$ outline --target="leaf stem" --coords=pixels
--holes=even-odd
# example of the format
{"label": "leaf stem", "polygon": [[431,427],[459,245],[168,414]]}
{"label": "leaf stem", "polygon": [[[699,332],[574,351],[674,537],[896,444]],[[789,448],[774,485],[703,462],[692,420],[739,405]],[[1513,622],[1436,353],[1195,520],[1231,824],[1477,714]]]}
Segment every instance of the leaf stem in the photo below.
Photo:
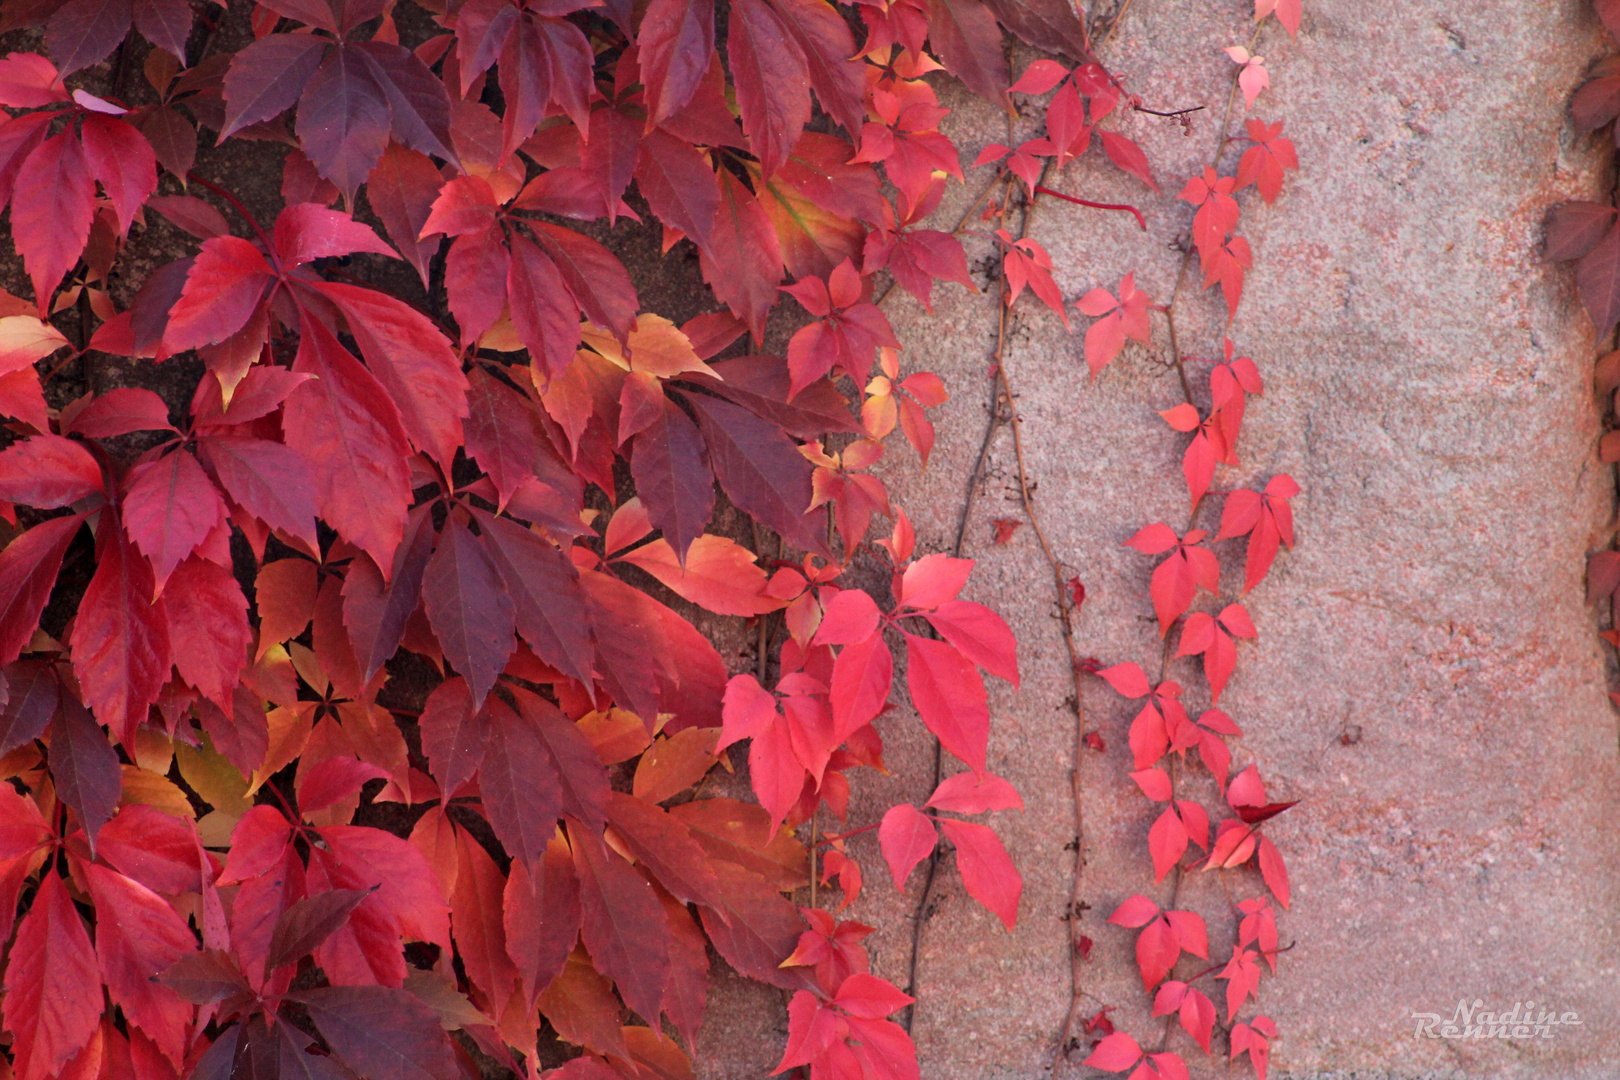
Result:
{"label": "leaf stem", "polygon": [[188,171],[187,179],[198,184],[227,201],[242,215],[253,229],[267,250],[268,254],[274,259],[274,247],[269,237],[256,219],[239,198],[228,190],[203,178],[193,171]]}
{"label": "leaf stem", "polygon": [[1034,190],[1037,195],[1043,194],[1052,196],[1074,204],[1097,209],[1115,211],[1125,211],[1134,215],[1141,230],[1145,232],[1147,227],[1144,215],[1134,206],[1127,204],[1111,204],[1092,201],[1059,192],[1049,188],[1038,186]]}

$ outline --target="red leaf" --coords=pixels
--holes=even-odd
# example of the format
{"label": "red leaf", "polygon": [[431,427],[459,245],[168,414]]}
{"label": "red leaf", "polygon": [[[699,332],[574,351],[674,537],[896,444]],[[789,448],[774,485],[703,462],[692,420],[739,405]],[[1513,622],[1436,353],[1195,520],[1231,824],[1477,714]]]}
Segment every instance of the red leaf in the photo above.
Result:
{"label": "red leaf", "polygon": [[1125,662],[1096,672],[1116,691],[1127,698],[1138,698],[1146,696],[1151,689],[1145,674],[1139,666],[1133,662]]}
{"label": "red leaf", "polygon": [[140,208],[157,186],[156,158],[151,145],[141,133],[123,119],[96,113],[90,113],[85,116],[82,126],[83,147],[93,175],[99,180],[118,220],[120,234],[126,234]]}
{"label": "red leaf", "polygon": [[[710,249],[701,253],[700,266],[703,277],[720,300],[747,324],[756,342],[763,340],[765,317],[778,298],[778,288],[784,269],[778,236],[763,205],[728,171],[720,171],[721,196]],[[763,11],[760,0],[747,0]],[[734,9],[733,22],[741,18]]]}
{"label": "red leaf", "polygon": [[984,774],[989,730],[988,700],[982,678],[973,664],[956,649],[947,643],[908,634],[904,635],[907,646],[907,684],[913,704],[924,723],[941,741],[943,747],[979,774]]}
{"label": "red leaf", "polygon": [[1147,797],[1155,801],[1168,801],[1172,796],[1172,787],[1168,774],[1161,769],[1150,768],[1130,773],[1131,777]]}
{"label": "red leaf", "polygon": [[1147,924],[1138,935],[1136,946],[1136,956],[1145,990],[1151,990],[1165,979],[1173,969],[1180,955],[1181,947],[1174,930],[1164,918],[1156,918]]}
{"label": "red leaf", "polygon": [[478,339],[497,321],[506,303],[510,258],[503,234],[498,230],[487,229],[458,237],[453,241],[445,265],[445,279],[451,309],[460,328],[461,345],[463,349]]}
{"label": "red leaf", "polygon": [[211,480],[192,455],[180,450],[165,457],[137,465],[126,478],[122,515],[126,534],[151,562],[157,587],[160,592],[176,566],[202,544],[226,516],[224,503]]}
{"label": "red leaf", "polygon": [[486,706],[492,722],[491,733],[479,782],[485,809],[495,834],[513,857],[532,868],[543,855],[562,812],[561,782],[550,753],[535,724],[523,718],[496,698]]}
{"label": "red leaf", "polygon": [[795,546],[830,558],[826,540],[826,509],[807,510],[813,497],[812,466],[779,427],[746,408],[709,397],[693,395],[688,398],[697,415],[712,466],[719,483],[732,503]]}
{"label": "red leaf", "polygon": [[264,962],[267,971],[298,960],[317,948],[346,922],[355,909],[370,894],[360,889],[334,889],[297,900],[282,911],[275,923]]}
{"label": "red leaf", "polygon": [[225,106],[224,128],[219,132],[222,140],[245,127],[271,119],[293,106],[321,64],[331,40],[323,36],[308,34],[272,34],[252,43],[234,55],[223,82]]}
{"label": "red leaf", "polygon": [[467,833],[457,831],[458,870],[451,900],[451,914],[457,949],[469,981],[480,992],[492,1011],[500,1010],[510,998],[518,976],[518,971],[508,956],[502,914],[505,879],[481,845]]}
{"label": "red leaf", "polygon": [[0,499],[44,509],[63,507],[103,490],[102,470],[96,460],[82,444],[51,434],[42,434],[13,444],[0,453]]}
{"label": "red leaf", "polygon": [[1082,1064],[1112,1072],[1122,1072],[1138,1062],[1144,1056],[1139,1046],[1131,1036],[1123,1032],[1116,1032],[1103,1038]]}
{"label": "red leaf", "polygon": [[168,678],[171,656],[167,619],[161,601],[154,602],[155,580],[150,566],[124,538],[123,531],[111,513],[104,513],[97,529],[97,568],[82,600],[69,642],[73,653],[73,666],[87,701],[120,742],[129,742]]}
{"label": "red leaf", "polygon": [[49,761],[58,796],[74,813],[83,828],[93,856],[98,832],[111,818],[118,804],[122,781],[117,757],[100,726],[71,694],[64,694],[53,726]]}
{"label": "red leaf", "polygon": [[69,128],[48,139],[22,162],[12,200],[12,235],[34,287],[36,302],[41,313],[48,311],[50,298],[62,279],[78,260],[88,239],[94,211],[95,182],[90,164],[78,137]]}
{"label": "red leaf", "polygon": [[809,72],[803,50],[781,18],[761,0],[741,0],[733,5],[728,26],[728,58],[744,130],[766,178],[777,172],[810,116]]}
{"label": "red leaf", "polygon": [[[343,619],[359,670],[359,680],[367,684],[396,651],[405,634],[409,618],[419,609],[423,582],[435,538],[430,505],[411,511],[405,535],[395,554],[391,575],[387,580],[369,557],[358,557],[351,563],[343,583]],[[261,650],[265,645],[261,631]]]}
{"label": "red leaf", "polygon": [[171,353],[225,341],[247,325],[273,279],[266,259],[252,243],[233,236],[221,236],[204,242],[187,275],[181,299],[172,305],[162,337],[162,349]]}
{"label": "red leaf", "polygon": [[557,264],[537,246],[521,236],[511,236],[511,257],[506,287],[513,325],[530,356],[530,361],[538,383],[563,375],[572,362],[580,339],[579,324],[580,306]]}
{"label": "red leaf", "polygon": [[1261,834],[1258,838],[1258,863],[1265,883],[1277,900],[1285,909],[1289,907],[1290,891],[1288,875],[1282,856],[1270,839]]}
{"label": "red leaf", "polygon": [[191,929],[158,894],[131,879],[95,864],[82,867],[97,914],[96,950],[101,973],[112,1001],[123,1009],[130,1023],[154,1043],[177,1069],[184,1063],[187,1028],[192,1019],[192,1007],[154,977],[197,949]]}
{"label": "red leaf", "polygon": [[725,900],[722,907],[700,909],[704,928],[716,950],[732,967],[745,976],[786,989],[797,989],[803,986],[802,975],[779,966],[793,951],[805,924],[797,909],[763,878],[731,862],[717,860],[713,865]]}
{"label": "red leaf", "polygon": [[631,462],[632,474],[653,525],[661,530],[682,561],[689,546],[702,532],[712,514],[714,502],[713,477],[704,459],[705,443],[698,429],[678,406],[666,400],[661,417],[634,439]]}
{"label": "red leaf", "polygon": [[[689,142],[675,137],[660,129],[649,132],[641,140],[635,173],[638,189],[653,211],[666,226],[680,230],[701,249],[709,249],[720,200],[719,182],[710,161]],[[642,25],[644,36],[653,9],[660,4],[656,2],[651,5]],[[647,76],[646,54],[642,53],[642,74]],[[689,0],[676,0],[676,5],[686,7]],[[704,5],[692,3],[689,10]]]}
{"label": "red leaf", "polygon": [[659,539],[629,552],[618,560],[636,565],[654,576],[678,595],[716,614],[752,617],[780,609],[783,603],[763,593],[767,579],[754,554],[729,538],[705,534],[694,540],[687,552],[684,568],[678,563],[667,541]]}
{"label": "red leaf", "polygon": [[13,1036],[14,1067],[21,1080],[40,1080],[60,1074],[63,1066],[92,1038],[102,1013],[101,979],[92,945],[81,918],[56,872],[47,871],[27,914],[23,917],[5,974],[4,1023]]}
{"label": "red leaf", "polygon": [[610,106],[592,112],[582,156],[582,167],[589,176],[602,199],[603,209],[611,224],[616,221],[621,200],[633,174],[639,145],[641,124],[619,109]]}
{"label": "red leaf", "polygon": [[93,438],[107,438],[145,430],[174,430],[169,421],[167,405],[152,391],[120,386],[91,400],[63,426],[66,433],[77,433]]}
{"label": "red leaf", "polygon": [[1155,881],[1161,881],[1181,858],[1189,842],[1189,836],[1186,826],[1173,807],[1168,805],[1149,830],[1149,846],[1155,872]]}
{"label": "red leaf", "polygon": [[395,257],[395,253],[375,233],[368,225],[355,221],[350,214],[315,203],[302,203],[289,206],[278,215],[273,234],[273,247],[280,260],[286,265],[300,265],[320,259],[366,252]]}
{"label": "red leaf", "polygon": [[[57,710],[62,688],[53,663],[29,660],[6,664],[3,675],[6,685],[6,699],[0,711],[0,757],[41,736]],[[15,851],[0,858],[15,857]],[[4,625],[4,616],[0,614],[0,625]]]}
{"label": "red leaf", "polygon": [[1140,928],[1159,916],[1159,909],[1156,903],[1146,896],[1135,895],[1122,902],[1107,921],[1112,924],[1128,928]]}
{"label": "red leaf", "polygon": [[593,829],[601,829],[605,820],[605,806],[610,791],[607,774],[594,748],[579,727],[548,701],[519,687],[512,687],[511,692],[521,716],[534,725],[556,765],[560,779],[563,809],[568,815],[583,822]]}
{"label": "red leaf", "polygon": [[882,1019],[913,1003],[915,999],[901,991],[888,981],[867,973],[854,973],[841,983],[833,1000],[833,1004],[853,1016],[869,1019]]}
{"label": "red leaf", "polygon": [[1018,905],[1022,890],[1022,879],[999,837],[988,826],[943,818],[940,823],[946,838],[956,847],[957,865],[967,892],[1000,918],[1006,928],[1012,930],[1016,922]]}
{"label": "red leaf", "polygon": [[515,607],[502,588],[499,573],[487,553],[487,546],[479,542],[455,514],[447,518],[425,572],[422,586],[423,606],[447,657],[469,681],[474,707],[481,705],[514,649]]}
{"label": "red leaf", "polygon": [[391,143],[366,181],[367,197],[393,244],[417,271],[426,287],[428,280],[428,264],[441,246],[440,237],[420,239],[443,180],[437,168],[425,154]]}
{"label": "red leaf", "polygon": [[513,860],[504,892],[503,922],[508,952],[524,985],[528,1007],[562,969],[577,938],[582,918],[578,884],[569,848],[559,833],[548,842],[543,859],[531,871],[520,860]]}
{"label": "red leaf", "polygon": [[337,860],[353,883],[342,887],[377,889],[360,910],[375,904],[387,910],[397,921],[401,934],[408,940],[423,941],[449,947],[450,938],[447,907],[434,874],[423,855],[406,840],[376,828],[357,826],[326,826],[319,831],[332,859]]}
{"label": "red leaf", "polygon": [[44,522],[16,538],[0,554],[0,664],[9,665],[28,646],[49,598],[66,550],[83,523],[82,517],[75,515]]}
{"label": "red leaf", "polygon": [[353,194],[380,159],[387,144],[391,122],[391,109],[387,93],[377,78],[376,68],[356,46],[341,45],[330,50],[301,92],[295,129],[302,149],[323,177],[333,182],[352,202]]}
{"label": "red leaf", "polygon": [[975,564],[973,560],[956,558],[935,552],[910,564],[903,572],[899,593],[899,602],[902,606],[926,610],[935,608],[955,599],[965,584]]}
{"label": "red leaf", "polygon": [[334,756],[300,769],[296,791],[301,812],[312,815],[356,796],[367,781],[387,778],[388,773],[378,766],[346,756]]}
{"label": "red leaf", "polygon": [[360,1073],[376,1080],[458,1080],[460,1072],[449,1041],[433,1011],[408,991],[384,987],[361,986],[333,987],[300,991],[297,997],[337,1056]]}
{"label": "red leaf", "polygon": [[1189,990],[1179,1007],[1179,1021],[1184,1030],[1197,1041],[1206,1053],[1210,1053],[1210,1043],[1216,1018],[1215,1008],[1208,996],[1197,990]]}
{"label": "red leaf", "polygon": [[637,39],[641,79],[645,88],[649,125],[657,125],[686,106],[701,84],[714,48],[714,12],[712,0],[651,0],[641,18]]}
{"label": "red leaf", "polygon": [[516,629],[544,662],[589,686],[594,656],[592,622],[586,611],[588,604],[577,570],[566,554],[532,532],[504,519],[478,511],[476,516],[487,553],[498,570],[513,603]]}
{"label": "red leaf", "polygon": [[709,977],[708,941],[686,906],[664,891],[659,891],[659,899],[664,908],[671,936],[671,969],[662,1004],[662,1008],[667,1019],[685,1038],[689,1048],[695,1047],[696,1032],[700,1027],[705,1009]]}
{"label": "red leaf", "polygon": [[942,782],[927,802],[927,806],[958,813],[973,814],[989,811],[1024,808],[1023,800],[1009,782],[990,773],[978,778],[972,772],[963,772],[948,778]]}
{"label": "red leaf", "polygon": [[14,108],[34,108],[68,100],[68,95],[61,82],[61,77],[57,69],[45,56],[33,53],[13,52],[0,61],[0,104]]}
{"label": "red leaf", "polygon": [[[1071,60],[1082,61],[1090,58],[1091,48],[1083,23],[1072,6],[1064,0],[988,0],[988,6],[1002,24],[1024,41],[1042,51],[1067,55]],[[1069,72],[1053,61],[1037,60],[1027,69],[1021,83],[1040,65],[1047,64],[1058,69],[1059,75],[1042,80],[1041,89],[1025,89],[1026,93],[1044,93]]]}
{"label": "red leaf", "polygon": [[927,6],[929,38],[947,70],[960,79],[971,90],[997,106],[1008,107],[1007,93],[1010,77],[1002,44],[1002,35],[994,17],[984,5],[976,0],[929,0]]}
{"label": "red leaf", "polygon": [[462,421],[468,414],[467,395],[468,383],[450,343],[427,318],[396,299],[373,290],[327,282],[319,290],[341,310],[369,368],[398,407],[403,427],[413,443],[448,468],[462,439]]}
{"label": "red leaf", "polygon": [[226,712],[231,711],[232,691],[237,687],[251,641],[246,599],[230,570],[204,558],[194,556],[177,566],[164,599],[171,640],[185,643],[173,656],[181,677]]}
{"label": "red leaf", "polygon": [[528,222],[538,243],[553,263],[583,312],[590,320],[624,340],[634,328],[638,303],[636,292],[621,262],[602,245],[576,232],[543,222]]}
{"label": "red leaf", "polygon": [[[190,823],[149,806],[133,803],[121,808],[116,815],[101,831],[97,840],[97,854],[132,879],[157,893],[174,894],[199,891],[203,862]],[[209,861],[206,874],[212,878],[216,868]]]}
{"label": "red leaf", "polygon": [[315,480],[303,457],[286,446],[269,440],[235,436],[211,435],[197,440],[199,458],[211,475],[238,506],[273,529],[279,529],[306,543],[312,551],[319,549],[315,529],[316,501]]}
{"label": "red leaf", "polygon": [[824,0],[772,0],[772,9],[803,53],[810,83],[825,112],[852,134],[861,130],[865,119],[864,99],[866,87],[864,69],[848,26],[834,8]]}
{"label": "red leaf", "polygon": [[535,409],[531,402],[476,365],[469,374],[469,394],[470,416],[466,425],[466,448],[490,476],[499,494],[498,508],[503,510],[522,481],[535,477],[535,463],[542,453],[543,436],[537,427]]}
{"label": "red leaf", "polygon": [[580,936],[598,970],[613,980],[626,1004],[644,1018],[655,1022],[660,1014],[663,994],[669,971],[669,931],[664,912],[651,886],[620,857],[610,852],[596,835],[570,826],[575,869],[580,881],[583,918]]}
{"label": "red leaf", "polygon": [[1019,684],[1015,637],[1002,618],[984,605],[969,601],[951,600],[940,605],[927,616],[928,622],[950,643],[976,664],[989,672],[1007,680],[1016,688]]}
{"label": "red leaf", "polygon": [[354,358],[318,320],[306,318],[301,321],[301,340],[293,370],[317,376],[299,387],[287,398],[283,423],[289,445],[305,459],[314,475],[317,503],[322,517],[344,537],[371,555],[379,566],[392,566],[394,550],[402,537],[410,494],[407,461],[410,451],[397,407],[377,379]]}
{"label": "red leaf", "polygon": [[419,721],[423,751],[428,758],[434,776],[446,796],[453,797],[477,772],[484,758],[489,738],[491,724],[488,709],[474,707],[465,680],[452,677],[429,694]]}
{"label": "red leaf", "polygon": [[881,614],[872,598],[861,589],[847,589],[841,591],[823,606],[822,620],[813,640],[813,644],[849,645],[869,638],[877,629]]}
{"label": "red leaf", "polygon": [[608,819],[630,851],[651,873],[659,883],[683,903],[696,902],[713,906],[721,902],[718,882],[705,852],[684,824],[642,797],[613,793],[608,804]]}
{"label": "red leaf", "polygon": [[1105,152],[1111,162],[1123,171],[1141,180],[1156,192],[1159,188],[1152,176],[1151,168],[1144,153],[1135,142],[1114,132],[1099,129],[1098,133]]}
{"label": "red leaf", "polygon": [[1204,919],[1196,913],[1183,911],[1171,911],[1165,913],[1165,917],[1173,929],[1182,949],[1205,960],[1208,956],[1207,928]]}
{"label": "red leaf", "polygon": [[893,677],[893,657],[881,632],[875,630],[867,638],[844,647],[834,663],[830,691],[830,702],[835,723],[834,740],[840,744],[881,713],[886,704]]}
{"label": "red leaf", "polygon": [[938,836],[933,820],[909,803],[901,803],[890,808],[885,814],[879,829],[879,840],[884,859],[888,865],[897,890],[904,891],[905,883],[913,869],[934,850]]}

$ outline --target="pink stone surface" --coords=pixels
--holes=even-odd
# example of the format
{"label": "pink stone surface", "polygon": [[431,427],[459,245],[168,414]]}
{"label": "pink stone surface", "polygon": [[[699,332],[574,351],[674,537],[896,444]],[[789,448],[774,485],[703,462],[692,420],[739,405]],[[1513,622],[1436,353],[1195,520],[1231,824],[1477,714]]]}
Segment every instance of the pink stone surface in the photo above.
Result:
{"label": "pink stone surface", "polygon": [[[1262,981],[1260,1008],[1279,1024],[1272,1076],[1599,1078],[1620,1076],[1620,780],[1615,712],[1605,697],[1607,661],[1582,596],[1584,554],[1606,542],[1615,486],[1592,452],[1600,430],[1589,384],[1595,341],[1566,270],[1539,259],[1541,217],[1550,202],[1598,195],[1609,181],[1600,141],[1574,135],[1565,104],[1589,64],[1612,48],[1584,2],[1309,0],[1297,42],[1269,22],[1255,50],[1269,58],[1273,82],[1251,115],[1284,120],[1304,166],[1273,208],[1243,197],[1256,265],[1235,323],[1191,274],[1178,305],[1184,352],[1218,356],[1223,330],[1261,365],[1267,392],[1249,408],[1238,468],[1219,470],[1215,489],[1259,485],[1280,471],[1298,479],[1297,546],[1246,601],[1261,636],[1243,646],[1223,704],[1243,729],[1235,762],[1259,764],[1273,798],[1301,800],[1270,827],[1294,878],[1278,974]],[[1030,1080],[1048,1075],[1069,992],[1064,921],[1072,856],[1070,681],[1046,567],[1031,528],[994,547],[990,518],[1020,517],[1012,440],[1003,428],[970,511],[966,553],[981,561],[968,595],[1000,610],[1022,642],[1023,689],[992,685],[991,769],[1019,786],[1028,810],[993,815],[1025,877],[1020,923],[1013,934],[966,897],[949,859],[922,935],[915,1034],[927,1080]],[[1090,592],[1077,627],[1081,653],[1158,670],[1162,650],[1146,592],[1154,560],[1121,546],[1144,523],[1188,524],[1178,437],[1155,414],[1180,400],[1161,319],[1150,348],[1133,345],[1094,384],[1087,380],[1080,338],[1029,299],[1019,302],[1007,356],[1040,517],[1058,555]],[[1146,234],[1127,216],[1046,203],[1033,224],[1069,301],[1132,270],[1156,303],[1168,298],[1191,212],[1172,197],[1211,154],[1232,68],[1222,50],[1249,37],[1245,0],[1136,0],[1104,56],[1153,109],[1207,105],[1185,137],[1175,123],[1136,113],[1118,126],[1146,147],[1165,193],[1158,196],[1091,157],[1059,174],[1052,186],[1102,202],[1137,202],[1149,217]],[[1081,705],[1109,748],[1083,759],[1086,931],[1097,943],[1084,977],[1087,1011],[1113,1005],[1113,1021],[1153,1049],[1164,1033],[1134,970],[1131,933],[1103,922],[1119,901],[1140,891],[1168,904],[1172,882],[1154,887],[1145,844],[1154,809],[1127,778],[1130,704],[1089,678]],[[884,474],[929,551],[949,548],[987,413],[997,298],[947,286],[931,319],[907,296],[888,301],[909,369],[939,370],[954,392],[927,472],[907,447],[892,448]],[[769,1073],[782,1035],[769,993],[720,985],[701,1067],[711,1077]],[[1490,1011],[1529,1001],[1582,1020],[1550,1041],[1416,1040],[1412,1015],[1481,999]],[[874,969],[903,985],[920,873],[896,896],[870,836],[850,844],[867,869],[867,893],[851,912],[874,926]],[[891,775],[858,774],[851,825],[867,824],[896,800],[925,800],[932,744],[906,710],[884,719]],[[1225,960],[1234,930],[1219,874],[1189,874],[1175,902],[1210,918],[1212,957]],[[1007,119],[982,103],[953,97],[952,129],[969,162],[986,141],[1008,141]],[[953,190],[938,218],[949,225],[990,175],[980,169]],[[1178,1030],[1168,1036],[1200,1077],[1228,1074]],[[1241,590],[1242,542],[1221,543],[1226,603]],[[1208,701],[1195,663],[1170,661],[1195,710]],[[1191,767],[1186,789],[1216,807],[1207,773]],[[1259,893],[1251,870],[1230,877],[1236,897]],[[1219,500],[1209,499],[1197,524],[1215,527]],[[1059,1075],[1087,1076],[1078,1053]],[[1034,135],[1037,110],[1010,134]],[[990,245],[968,240],[976,269]]]}

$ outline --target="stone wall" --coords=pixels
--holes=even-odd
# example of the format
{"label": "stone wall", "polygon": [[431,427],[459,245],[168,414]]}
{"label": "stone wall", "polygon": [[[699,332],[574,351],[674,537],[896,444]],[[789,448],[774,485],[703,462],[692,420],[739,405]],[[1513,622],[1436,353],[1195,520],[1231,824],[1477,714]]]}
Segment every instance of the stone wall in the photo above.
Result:
{"label": "stone wall", "polygon": [[[1222,703],[1244,729],[1236,760],[1259,762],[1273,798],[1301,801],[1271,827],[1295,882],[1278,975],[1263,980],[1260,1006],[1280,1025],[1273,1075],[1604,1077],[1620,1074],[1620,863],[1613,825],[1620,815],[1615,713],[1605,698],[1605,660],[1581,592],[1584,554],[1604,541],[1614,486],[1592,454],[1599,427],[1589,388],[1594,339],[1565,270],[1540,261],[1540,220],[1548,203],[1597,194],[1608,182],[1599,140],[1574,137],[1564,104],[1589,64],[1612,47],[1581,0],[1309,0],[1297,43],[1271,24],[1257,50],[1271,59],[1273,83],[1253,115],[1286,121],[1304,167],[1271,209],[1247,195],[1245,227],[1257,259],[1232,335],[1264,372],[1266,396],[1250,404],[1238,468],[1218,472],[1215,487],[1258,486],[1278,471],[1296,477],[1298,545],[1246,601],[1259,629]],[[1019,927],[1010,935],[966,896],[947,864],[936,911],[923,928],[915,1034],[928,1080],[1044,1077],[1069,994],[1062,915],[1070,883],[1071,686],[1045,564],[1030,528],[994,547],[989,519],[1019,515],[1011,437],[1002,430],[971,512],[967,553],[981,561],[970,590],[1009,618],[1022,642],[1023,689],[994,688],[991,768],[1020,787],[1029,809],[997,816],[1026,880]],[[1161,651],[1146,592],[1152,560],[1121,545],[1139,526],[1158,519],[1186,526],[1178,438],[1154,414],[1180,400],[1160,319],[1152,348],[1134,346],[1090,384],[1079,341],[1030,298],[1020,303],[1008,358],[1041,519],[1059,554],[1090,592],[1078,625],[1081,653],[1156,669]],[[1149,214],[1146,234],[1126,215],[1044,204],[1034,224],[1070,300],[1131,270],[1157,303],[1167,298],[1191,212],[1171,197],[1211,153],[1232,67],[1220,49],[1248,40],[1239,0],[1141,0],[1130,6],[1105,58],[1154,109],[1207,105],[1186,137],[1174,123],[1137,113],[1123,128],[1144,144],[1166,191],[1157,197],[1092,157],[1061,174],[1053,186],[1105,202],[1136,202]],[[1155,810],[1127,780],[1130,704],[1090,678],[1081,703],[1109,748],[1083,761],[1086,931],[1098,943],[1084,974],[1088,1010],[1114,1005],[1113,1020],[1154,1048],[1162,1021],[1150,1021],[1132,957],[1133,933],[1103,924],[1119,900],[1154,889],[1144,843]],[[926,474],[908,449],[892,449],[886,476],[929,550],[948,548],[986,421],[996,299],[948,286],[933,319],[906,295],[888,301],[908,366],[940,370],[954,391]],[[1413,1012],[1443,1012],[1479,997],[1490,1010],[1525,1001],[1579,1015],[1583,1025],[1544,1043],[1416,1041]],[[869,837],[852,843],[867,867],[868,891],[853,914],[875,925],[876,970],[902,984],[919,876],[896,898]],[[858,780],[857,825],[898,799],[925,798],[931,746],[907,714],[886,725],[893,776]],[[731,1025],[730,987],[719,992],[705,1066],[711,1076],[762,1076],[774,1032]],[[1225,309],[1190,288],[1180,304],[1185,352],[1218,356]],[[1177,902],[1211,918],[1213,957],[1226,958],[1231,936],[1219,875],[1190,875]],[[988,141],[1009,142],[1005,116],[962,98],[952,119],[968,160]],[[1178,1031],[1169,1038],[1202,1075],[1225,1074]],[[1241,542],[1222,544],[1229,598],[1241,587]],[[949,223],[989,176],[980,169],[939,213]],[[1188,661],[1172,661],[1169,676],[1202,687]]]}

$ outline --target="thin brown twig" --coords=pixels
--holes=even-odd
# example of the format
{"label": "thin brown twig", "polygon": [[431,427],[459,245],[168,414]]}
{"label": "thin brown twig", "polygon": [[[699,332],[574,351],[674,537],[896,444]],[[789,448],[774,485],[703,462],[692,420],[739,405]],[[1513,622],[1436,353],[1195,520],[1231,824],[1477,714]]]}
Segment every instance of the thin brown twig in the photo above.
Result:
{"label": "thin brown twig", "polygon": [[[901,1023],[909,1035],[914,1021],[917,995],[917,975],[920,959],[922,928],[928,918],[940,861],[939,849],[937,844],[928,857],[922,890],[913,914],[906,993],[915,1000],[906,1007]],[[982,480],[989,450],[1001,418],[998,400],[999,392],[993,379],[989,416],[979,454],[969,477],[952,551],[953,557],[960,557],[964,545],[967,525],[977,489]],[[1002,365],[1007,331],[1007,309],[1004,292],[998,299],[998,323],[997,344],[991,361],[998,371]],[[942,779],[943,754],[941,741],[933,740],[932,790],[937,789]],[[1004,228],[1014,186],[1009,179],[1004,190],[1000,216]],[[958,230],[994,186],[977,199],[975,205],[958,223]],[[998,175],[998,181],[1006,178]]]}
{"label": "thin brown twig", "polygon": [[1094,43],[1094,49],[1100,50],[1110,42],[1114,36],[1125,15],[1131,6],[1132,0],[1123,0],[1109,17],[1103,26],[1101,40],[1096,39],[1098,27],[1094,23],[1089,29],[1089,35]]}
{"label": "thin brown twig", "polygon": [[1166,118],[1176,118],[1185,116],[1206,109],[1206,105],[1199,105],[1184,109],[1172,111],[1161,111],[1148,108],[1139,104],[1132,106],[1133,111]]}
{"label": "thin brown twig", "polygon": [[[1188,403],[1192,403],[1192,395],[1179,345],[1175,314],[1175,306],[1180,293],[1194,249],[1190,245],[1183,253],[1170,298],[1163,309],[1168,325],[1172,355],[1184,396]],[[1238,76],[1241,70],[1232,77],[1227,101],[1218,134],[1218,140],[1212,163],[1218,168],[1220,160],[1232,140],[1229,129],[1236,96],[1239,90]],[[1257,26],[1251,35],[1248,45],[1249,50],[1253,52],[1262,30]]]}
{"label": "thin brown twig", "polygon": [[[1008,314],[1004,279],[995,372],[999,401],[992,411],[992,422],[1005,422],[1012,433],[1021,506],[1052,573],[1061,634],[1069,657],[1073,692],[1070,702],[1075,719],[1071,783],[1075,837],[1075,857],[1068,907],[1070,931],[1070,1002],[1053,1060],[1053,1071],[1061,1066],[1079,1013],[1081,997],[1082,934],[1075,913],[1080,910],[1084,878],[1084,816],[1080,770],[1084,749],[1084,713],[1081,701],[1080,658],[1074,635],[1074,611],[1064,582],[1062,561],[1058,558],[1036,512],[1022,441],[1021,421],[1017,413],[1016,395],[1010,381],[1006,351],[1006,326]],[[1019,227],[1019,239],[1029,235],[1039,203],[1033,201],[1026,205]]]}

